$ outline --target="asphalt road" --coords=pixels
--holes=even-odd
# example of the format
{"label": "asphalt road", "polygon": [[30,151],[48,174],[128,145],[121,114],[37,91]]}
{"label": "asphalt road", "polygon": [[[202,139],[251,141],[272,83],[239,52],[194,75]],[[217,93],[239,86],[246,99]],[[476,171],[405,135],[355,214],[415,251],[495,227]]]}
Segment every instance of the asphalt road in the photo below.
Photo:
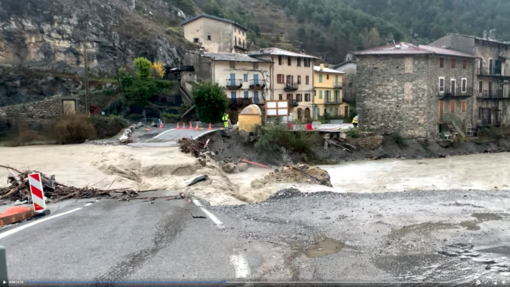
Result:
{"label": "asphalt road", "polygon": [[[226,280],[380,282],[426,282],[473,283],[478,279],[504,281],[510,275],[509,248],[510,231],[508,227],[510,216],[506,210],[510,203],[508,191],[474,191],[424,192],[414,191],[405,193],[349,195],[331,194],[284,194],[260,204],[237,206],[209,206],[197,207],[194,203],[183,200],[146,202],[138,200],[124,202],[103,199],[93,203],[83,200],[67,202],[51,206],[52,215],[44,218],[0,230],[0,243],[6,247],[10,280],[41,281],[220,281]],[[192,218],[199,215],[207,218]]]}
{"label": "asphalt road", "polygon": [[135,142],[128,145],[134,147],[159,147],[176,146],[179,139],[184,138],[190,138],[197,139],[208,134],[213,133],[219,130],[219,128],[212,128],[211,132],[207,128],[203,128],[198,131],[194,129],[190,130],[188,125],[186,130],[181,129],[177,130],[174,126],[174,124],[170,125],[172,126],[167,125],[164,129],[155,129],[149,133],[142,131],[136,131],[133,136]]}

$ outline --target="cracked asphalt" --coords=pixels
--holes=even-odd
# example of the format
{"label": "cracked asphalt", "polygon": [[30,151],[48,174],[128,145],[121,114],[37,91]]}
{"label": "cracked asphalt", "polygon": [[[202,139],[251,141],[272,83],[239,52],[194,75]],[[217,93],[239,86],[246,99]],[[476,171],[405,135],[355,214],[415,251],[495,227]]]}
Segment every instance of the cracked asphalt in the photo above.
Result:
{"label": "cracked asphalt", "polygon": [[[510,253],[509,207],[510,200],[508,191],[439,191],[372,194],[343,194],[323,193],[303,194],[295,190],[284,190],[263,203],[238,206],[210,206],[203,201],[204,208],[224,224],[222,229],[190,201],[182,200],[157,200],[153,203],[134,200],[130,203],[104,199],[85,207],[85,201],[71,201],[51,206],[53,216],[76,208],[80,210],[42,222],[1,238],[2,234],[29,223],[19,224],[0,230],[0,243],[6,247],[10,280],[35,281],[99,281],[103,282],[134,281],[303,281],[384,283],[403,282],[417,283],[474,284],[478,280],[508,280],[510,273],[510,263],[507,257]],[[246,266],[239,266],[239,260],[245,260]],[[193,218],[198,214],[203,218]]]}

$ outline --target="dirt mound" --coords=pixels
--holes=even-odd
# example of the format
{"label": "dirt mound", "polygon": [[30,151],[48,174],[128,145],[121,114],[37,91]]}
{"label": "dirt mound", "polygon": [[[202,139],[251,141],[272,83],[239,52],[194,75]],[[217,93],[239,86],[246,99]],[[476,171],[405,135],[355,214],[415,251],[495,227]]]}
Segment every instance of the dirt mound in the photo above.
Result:
{"label": "dirt mound", "polygon": [[177,141],[180,146],[180,151],[186,154],[190,154],[197,158],[199,157],[200,153],[206,152],[205,151],[205,144],[190,138],[183,138]]}
{"label": "dirt mound", "polygon": [[374,135],[370,136],[366,136],[358,138],[350,139],[349,138],[349,143],[366,150],[374,150],[382,146],[383,141],[384,137],[380,135]]}
{"label": "dirt mound", "polygon": [[280,170],[278,169],[261,179],[254,180],[251,184],[252,188],[260,188],[264,186],[269,183],[304,183],[317,184],[332,187],[330,175],[327,171],[322,169],[318,167],[309,167],[308,165],[300,164],[298,165],[286,166]]}

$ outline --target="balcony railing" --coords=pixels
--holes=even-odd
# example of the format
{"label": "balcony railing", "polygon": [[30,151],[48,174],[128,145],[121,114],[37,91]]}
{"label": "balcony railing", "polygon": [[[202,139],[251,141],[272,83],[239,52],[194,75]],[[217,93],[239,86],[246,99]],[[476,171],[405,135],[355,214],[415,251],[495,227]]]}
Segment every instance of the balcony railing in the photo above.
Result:
{"label": "balcony railing", "polygon": [[439,91],[439,97],[442,98],[456,98],[469,97],[473,96],[473,89],[472,87],[468,87],[464,90],[460,87],[453,89],[452,90],[450,86],[445,86],[445,88],[443,92]]}
{"label": "balcony railing", "polygon": [[477,94],[477,98],[484,99],[497,99],[510,98],[510,92],[504,93],[504,90],[500,89],[496,90],[492,90],[492,91],[485,90],[481,92],[478,91]]}
{"label": "balcony railing", "polygon": [[250,80],[249,84],[249,88],[252,90],[261,90],[265,88],[266,86],[266,81],[264,80]]}
{"label": "balcony railing", "polygon": [[233,98],[229,99],[229,106],[233,108],[242,107],[244,107],[253,104],[253,102],[251,98],[238,98],[232,99]]}
{"label": "balcony railing", "polygon": [[489,68],[483,68],[481,71],[478,67],[477,71],[477,75],[480,76],[498,77],[505,77],[504,73],[503,75],[501,69],[495,70],[494,68],[491,70],[487,69]]}
{"label": "balcony railing", "polygon": [[343,89],[343,87],[341,83],[335,83],[334,85],[334,89]]}
{"label": "balcony railing", "polygon": [[293,107],[297,107],[298,105],[298,104],[297,100],[291,99],[292,100],[287,100],[289,101],[289,105]]}
{"label": "balcony railing", "polygon": [[325,100],[325,104],[328,105],[335,105],[342,104],[343,101],[342,101],[340,97],[329,97],[327,96]]}
{"label": "balcony railing", "polygon": [[299,89],[299,84],[295,83],[286,83],[285,86],[284,90],[287,91],[295,91]]}
{"label": "balcony railing", "polygon": [[242,88],[243,84],[243,80],[241,79],[227,79],[225,82],[225,87],[230,90],[237,90],[241,88]]}

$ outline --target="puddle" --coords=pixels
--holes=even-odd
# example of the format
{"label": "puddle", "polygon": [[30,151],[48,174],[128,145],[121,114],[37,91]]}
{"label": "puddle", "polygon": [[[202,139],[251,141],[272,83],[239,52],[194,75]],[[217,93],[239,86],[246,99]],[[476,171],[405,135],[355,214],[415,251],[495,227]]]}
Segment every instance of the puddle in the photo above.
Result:
{"label": "puddle", "polygon": [[345,247],[345,243],[331,238],[326,238],[309,245],[307,245],[305,241],[291,241],[287,242],[291,247],[294,253],[299,253],[295,255],[303,254],[309,258],[313,258],[322,257],[338,253]]}
{"label": "puddle", "polygon": [[495,221],[502,220],[503,218],[500,214],[482,213],[476,213],[471,216],[474,217],[480,222],[491,221]]}

